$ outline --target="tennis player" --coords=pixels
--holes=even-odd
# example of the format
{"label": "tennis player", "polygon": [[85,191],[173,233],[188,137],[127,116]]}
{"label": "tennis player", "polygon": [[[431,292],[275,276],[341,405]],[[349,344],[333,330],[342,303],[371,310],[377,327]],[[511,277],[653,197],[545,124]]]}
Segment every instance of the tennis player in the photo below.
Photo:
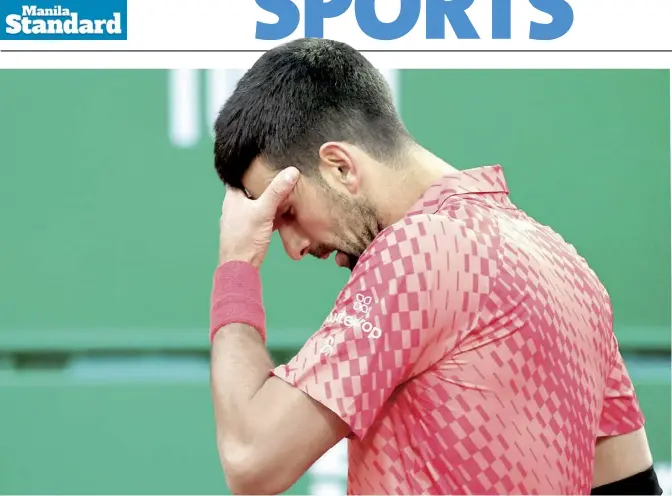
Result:
{"label": "tennis player", "polygon": [[[212,386],[219,452],[229,488],[236,493],[281,493],[290,487],[322,454],[346,436],[349,440],[348,494],[590,494],[660,494],[644,427],[644,420],[614,335],[610,297],[585,260],[551,228],[538,223],[512,204],[501,166],[458,171],[416,143],[400,121],[384,79],[362,55],[342,42],[302,38],[268,51],[244,76],[216,119],[215,166],[227,189],[221,218],[220,263],[215,273],[211,304]],[[288,255],[296,261],[307,255],[325,259],[335,253],[335,262],[353,272],[323,324],[289,363],[275,368],[265,347],[266,327],[259,271],[273,232],[278,230]]]}

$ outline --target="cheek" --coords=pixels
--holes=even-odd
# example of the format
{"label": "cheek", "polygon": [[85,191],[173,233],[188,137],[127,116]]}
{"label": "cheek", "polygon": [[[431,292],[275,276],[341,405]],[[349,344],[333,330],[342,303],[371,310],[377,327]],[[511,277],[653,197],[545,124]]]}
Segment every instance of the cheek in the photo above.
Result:
{"label": "cheek", "polygon": [[334,200],[333,195],[319,187],[305,187],[300,193],[295,195],[292,199],[296,215],[295,220],[299,226],[311,240],[313,243],[332,244],[342,238],[347,224],[343,222],[351,212],[345,212],[342,203]]}
{"label": "cheek", "polygon": [[304,231],[309,237],[316,239],[323,237],[324,231],[328,229],[328,223],[320,216],[315,213],[317,212],[309,212],[305,215],[297,218],[296,220],[298,227]]}
{"label": "cheek", "polygon": [[302,211],[301,215],[297,215],[295,220],[298,227],[304,231],[313,241],[324,242],[332,237],[337,224],[333,216],[334,214],[327,209],[313,207]]}

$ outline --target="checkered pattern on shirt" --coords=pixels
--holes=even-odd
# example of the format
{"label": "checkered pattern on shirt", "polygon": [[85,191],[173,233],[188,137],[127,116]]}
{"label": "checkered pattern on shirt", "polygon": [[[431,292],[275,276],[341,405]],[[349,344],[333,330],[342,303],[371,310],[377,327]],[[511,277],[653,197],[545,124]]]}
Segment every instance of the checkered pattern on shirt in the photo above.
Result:
{"label": "checkered pattern on shirt", "polygon": [[[583,259],[552,230],[535,222],[511,204],[500,166],[453,173],[429,189],[404,219],[382,232],[362,256],[349,281],[338,297],[332,315],[291,361],[273,372],[335,412],[350,426],[348,492],[352,494],[561,493],[589,493],[596,436],[628,432],[644,423],[613,335],[611,308],[607,293]],[[370,324],[383,332],[378,339],[371,339]]]}

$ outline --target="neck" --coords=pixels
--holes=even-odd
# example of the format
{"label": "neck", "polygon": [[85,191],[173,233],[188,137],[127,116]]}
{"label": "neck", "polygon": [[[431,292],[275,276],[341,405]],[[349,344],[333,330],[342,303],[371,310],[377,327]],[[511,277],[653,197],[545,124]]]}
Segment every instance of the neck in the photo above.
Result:
{"label": "neck", "polygon": [[418,200],[424,194],[428,188],[446,174],[456,170],[450,165],[418,145],[414,145],[404,156],[404,166],[400,169],[391,171],[389,167],[381,167],[381,176],[381,181],[377,183],[385,186],[378,189],[374,194],[375,201],[380,218],[380,222],[386,227],[393,224],[403,218],[407,212]]}

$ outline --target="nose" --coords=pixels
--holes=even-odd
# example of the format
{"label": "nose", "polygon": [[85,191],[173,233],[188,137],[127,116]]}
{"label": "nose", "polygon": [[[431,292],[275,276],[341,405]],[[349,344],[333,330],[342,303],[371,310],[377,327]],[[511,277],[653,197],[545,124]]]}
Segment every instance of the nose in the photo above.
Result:
{"label": "nose", "polygon": [[293,260],[299,260],[305,256],[309,252],[310,242],[307,238],[298,232],[292,226],[280,226],[278,231],[282,240],[285,251]]}

